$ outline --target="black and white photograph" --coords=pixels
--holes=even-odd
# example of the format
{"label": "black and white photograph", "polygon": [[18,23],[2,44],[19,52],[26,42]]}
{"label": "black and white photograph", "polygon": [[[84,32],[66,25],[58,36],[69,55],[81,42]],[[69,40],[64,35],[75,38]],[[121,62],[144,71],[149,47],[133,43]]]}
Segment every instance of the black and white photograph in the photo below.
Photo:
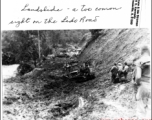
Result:
{"label": "black and white photograph", "polygon": [[1,79],[2,87],[2,119],[5,120],[119,120],[130,119],[134,120],[141,119],[151,119],[151,80],[150,76],[151,60],[151,46],[150,29],[146,28],[126,28],[104,29],[79,29],[37,30],[3,30],[1,38],[2,48],[1,52],[2,58],[2,81]]}

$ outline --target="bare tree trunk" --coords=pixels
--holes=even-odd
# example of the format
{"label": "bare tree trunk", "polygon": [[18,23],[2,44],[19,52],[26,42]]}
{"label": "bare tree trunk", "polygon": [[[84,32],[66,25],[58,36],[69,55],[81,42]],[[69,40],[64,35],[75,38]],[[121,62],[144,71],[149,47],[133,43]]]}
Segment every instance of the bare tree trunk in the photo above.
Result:
{"label": "bare tree trunk", "polygon": [[39,30],[38,31],[38,44],[39,56],[39,60],[41,58],[40,47],[40,41]]}

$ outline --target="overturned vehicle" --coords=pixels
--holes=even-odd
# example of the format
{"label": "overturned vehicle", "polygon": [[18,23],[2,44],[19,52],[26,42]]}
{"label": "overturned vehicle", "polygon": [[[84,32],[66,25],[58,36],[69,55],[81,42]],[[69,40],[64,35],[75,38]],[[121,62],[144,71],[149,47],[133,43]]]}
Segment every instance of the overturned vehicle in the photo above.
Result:
{"label": "overturned vehicle", "polygon": [[68,80],[74,81],[78,83],[84,82],[86,81],[93,80],[95,78],[95,74],[92,69],[89,65],[79,65],[78,62],[72,62],[71,64],[69,63],[64,66],[64,71],[65,69],[66,73],[63,77],[63,79]]}

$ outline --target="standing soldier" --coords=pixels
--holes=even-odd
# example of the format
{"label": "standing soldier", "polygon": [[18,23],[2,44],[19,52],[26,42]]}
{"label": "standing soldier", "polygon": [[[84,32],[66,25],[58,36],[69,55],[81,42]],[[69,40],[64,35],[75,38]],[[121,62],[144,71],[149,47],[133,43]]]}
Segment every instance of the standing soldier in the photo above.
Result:
{"label": "standing soldier", "polygon": [[127,80],[127,76],[128,74],[129,68],[127,64],[127,62],[125,62],[124,65],[123,73],[124,73],[125,80]]}
{"label": "standing soldier", "polygon": [[118,72],[119,82],[123,79],[121,79],[123,75],[123,67],[122,63],[118,63],[117,65],[118,69]]}
{"label": "standing soldier", "polygon": [[113,67],[112,65],[111,71],[110,69],[111,75],[111,80],[114,84],[116,81],[116,80],[118,72],[117,64],[115,62]]}

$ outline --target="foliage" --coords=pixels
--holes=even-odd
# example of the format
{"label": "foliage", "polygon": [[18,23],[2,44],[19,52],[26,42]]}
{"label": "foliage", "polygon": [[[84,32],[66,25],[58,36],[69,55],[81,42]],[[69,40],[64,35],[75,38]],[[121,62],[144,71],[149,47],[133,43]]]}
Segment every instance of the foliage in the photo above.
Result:
{"label": "foliage", "polygon": [[7,65],[15,63],[15,57],[12,53],[8,52],[7,52],[3,54],[2,57],[3,58],[2,63],[5,65]]}
{"label": "foliage", "polygon": [[[26,62],[31,60],[34,61],[38,58],[38,54],[36,45],[34,40],[31,35],[33,34],[28,31],[4,31],[5,35],[3,36],[2,41],[3,49],[2,47],[3,56],[7,53],[9,52],[10,53],[14,56],[15,56],[15,60],[14,63],[20,63],[22,61]],[[4,57],[3,59],[5,60]]]}
{"label": "foliage", "polygon": [[17,69],[18,75],[24,75],[24,74],[29,72],[33,70],[34,68],[35,67],[30,64],[26,63],[21,63]]}
{"label": "foliage", "polygon": [[[11,64],[25,62],[30,62],[36,66],[39,60],[39,52],[42,54],[40,54],[42,57],[42,55],[46,56],[55,52],[59,47],[63,47],[63,48],[67,47],[67,43],[70,44],[76,44],[80,41],[82,37],[88,30],[48,30],[50,31],[44,30],[38,31],[36,30],[30,31],[26,30],[28,31],[3,31],[2,34],[2,46],[3,60],[3,64]],[[13,54],[7,58],[5,54],[7,54],[9,53]],[[40,51],[39,51],[39,47],[37,46],[40,46]],[[15,56],[15,60],[13,60],[14,58]]]}

